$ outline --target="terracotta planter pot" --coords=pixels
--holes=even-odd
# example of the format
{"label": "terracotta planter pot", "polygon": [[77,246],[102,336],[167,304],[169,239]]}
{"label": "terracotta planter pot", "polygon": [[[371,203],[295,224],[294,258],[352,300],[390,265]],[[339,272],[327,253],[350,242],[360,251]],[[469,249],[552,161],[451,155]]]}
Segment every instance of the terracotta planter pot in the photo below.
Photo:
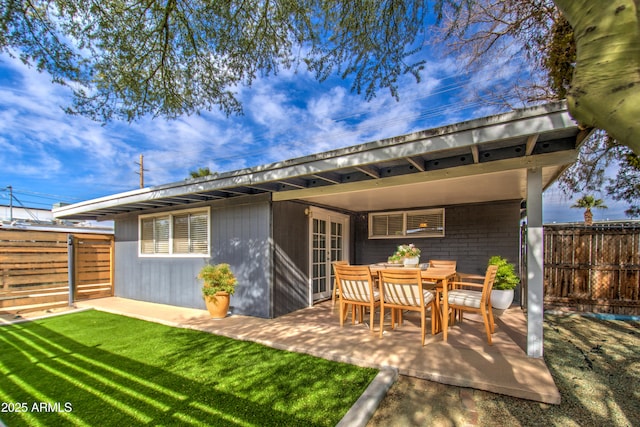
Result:
{"label": "terracotta planter pot", "polygon": [[226,317],[229,309],[230,299],[229,293],[225,292],[218,292],[213,296],[205,296],[205,301],[207,309],[213,318],[217,318],[221,319]]}

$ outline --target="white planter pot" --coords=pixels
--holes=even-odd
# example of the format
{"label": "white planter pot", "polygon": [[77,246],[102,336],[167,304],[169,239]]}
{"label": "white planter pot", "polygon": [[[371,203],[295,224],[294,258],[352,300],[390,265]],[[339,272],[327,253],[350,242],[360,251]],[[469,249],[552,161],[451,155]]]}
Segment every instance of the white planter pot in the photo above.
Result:
{"label": "white planter pot", "polygon": [[493,308],[503,310],[509,308],[514,298],[514,289],[506,290],[497,290],[493,289],[491,295],[491,304]]}
{"label": "white planter pot", "polygon": [[416,267],[419,263],[419,257],[408,257],[403,260],[403,263],[405,267]]}

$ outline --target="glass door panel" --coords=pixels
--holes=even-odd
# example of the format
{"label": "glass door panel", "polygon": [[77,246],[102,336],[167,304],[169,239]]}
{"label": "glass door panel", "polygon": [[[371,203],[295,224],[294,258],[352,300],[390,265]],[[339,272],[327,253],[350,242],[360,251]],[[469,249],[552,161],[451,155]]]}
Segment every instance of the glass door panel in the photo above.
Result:
{"label": "glass door panel", "polygon": [[312,214],[311,227],[311,284],[312,300],[324,299],[330,297],[333,289],[334,281],[332,262],[346,259],[345,245],[346,235],[345,233],[348,226],[348,216],[327,211],[321,210],[314,210]]}
{"label": "glass door panel", "polygon": [[312,286],[314,296],[324,294],[327,290],[326,263],[327,265],[327,250],[326,221],[318,218],[313,218],[312,261]]}

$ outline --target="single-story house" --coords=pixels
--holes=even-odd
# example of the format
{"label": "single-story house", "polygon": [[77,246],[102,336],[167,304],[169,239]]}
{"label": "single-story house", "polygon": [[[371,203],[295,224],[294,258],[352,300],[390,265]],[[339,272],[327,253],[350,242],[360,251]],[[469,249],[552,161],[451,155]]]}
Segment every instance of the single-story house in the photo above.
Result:
{"label": "single-story house", "polygon": [[205,263],[229,262],[240,281],[231,303],[234,313],[269,318],[280,316],[330,297],[332,288],[331,261],[346,259],[355,265],[386,261],[398,244],[413,243],[422,250],[421,262],[431,259],[457,259],[459,272],[484,273],[489,256],[500,255],[519,265],[521,219],[528,218],[528,245],[526,265],[528,278],[529,356],[542,356],[542,193],[577,156],[578,148],[590,131],[580,130],[571,118],[564,103],[560,102],[516,111],[265,165],[112,195],[54,209],[55,218],[115,221],[115,296],[187,307],[205,308],[196,274]]}

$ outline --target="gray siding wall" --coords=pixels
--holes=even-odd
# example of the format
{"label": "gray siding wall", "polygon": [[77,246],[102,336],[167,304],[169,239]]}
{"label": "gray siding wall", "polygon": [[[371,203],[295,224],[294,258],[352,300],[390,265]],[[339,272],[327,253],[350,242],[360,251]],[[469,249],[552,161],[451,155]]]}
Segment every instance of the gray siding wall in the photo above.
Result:
{"label": "gray siding wall", "polygon": [[306,307],[308,303],[309,288],[308,281],[309,244],[308,219],[304,211],[307,205],[294,202],[273,202],[274,273],[275,278],[274,285],[274,316],[279,316]]}
{"label": "gray siding wall", "polygon": [[239,281],[235,294],[231,298],[231,308],[233,313],[267,318],[272,317],[270,290],[272,272],[270,236],[271,232],[270,201],[262,196],[241,201],[211,203],[211,258],[162,258],[142,257],[138,256],[138,215],[118,217],[115,222],[116,247],[115,252],[115,295],[121,297],[180,306],[205,309],[205,305],[201,295],[201,282],[197,277],[200,268],[207,263],[229,262]]}
{"label": "gray siding wall", "polygon": [[356,222],[356,264],[366,264],[384,261],[393,253],[398,245],[412,243],[421,249],[420,261],[425,263],[432,259],[450,259],[457,260],[457,270],[465,273],[484,274],[488,259],[494,255],[501,255],[516,265],[516,272],[518,269],[520,240],[520,201],[502,201],[484,204],[458,205],[445,208],[445,237],[414,239],[409,238],[395,239],[368,239],[368,215],[358,215]]}
{"label": "gray siding wall", "polygon": [[[267,318],[276,317],[308,306],[308,219],[304,212],[307,205],[295,202],[277,202],[272,204],[267,197],[253,197],[244,199],[211,203],[211,258],[160,258],[138,257],[138,215],[119,216],[115,222],[116,249],[115,254],[115,295],[121,297],[180,306],[204,309],[205,305],[200,292],[201,283],[197,278],[198,270],[207,263],[229,262],[240,282],[230,302],[234,313]],[[519,253],[520,201],[506,201],[483,204],[450,206],[445,208],[446,236],[442,238],[414,239],[368,239],[368,217],[366,213],[352,215],[352,262],[356,264],[368,264],[386,260],[400,243],[415,243],[422,251],[421,261],[426,263],[430,259],[457,259],[458,271],[483,274],[488,258],[493,255],[503,255],[517,266]]]}

